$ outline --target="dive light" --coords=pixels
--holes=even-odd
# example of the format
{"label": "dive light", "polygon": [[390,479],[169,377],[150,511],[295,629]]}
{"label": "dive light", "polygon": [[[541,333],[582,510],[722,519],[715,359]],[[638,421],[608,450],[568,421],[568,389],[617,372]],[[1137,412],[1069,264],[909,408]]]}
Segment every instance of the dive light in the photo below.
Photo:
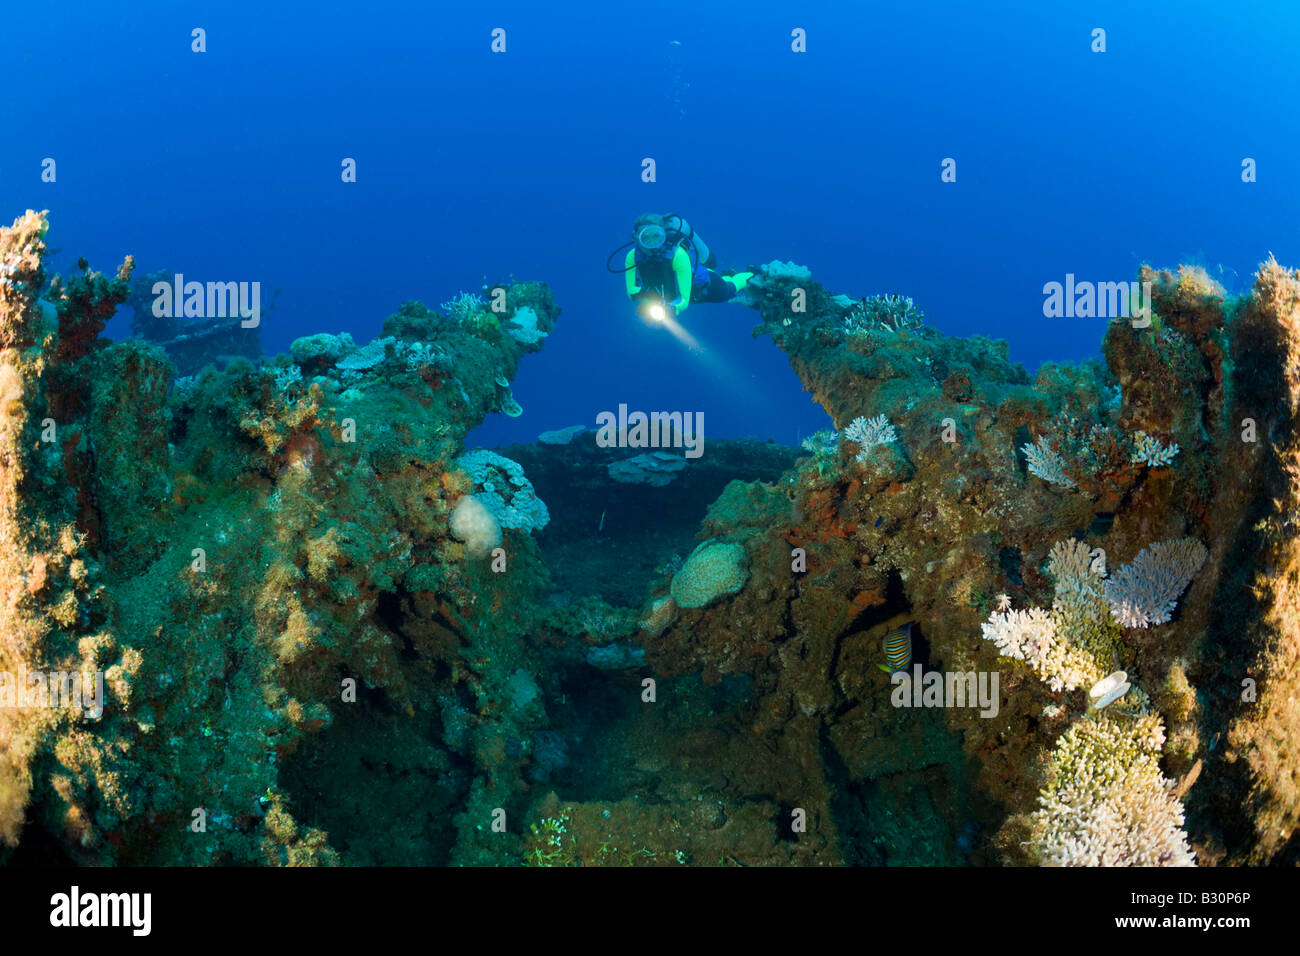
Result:
{"label": "dive light", "polygon": [[661,324],[675,319],[675,311],[671,305],[665,302],[663,298],[650,296],[642,300],[637,309],[638,314],[645,320],[653,324]]}

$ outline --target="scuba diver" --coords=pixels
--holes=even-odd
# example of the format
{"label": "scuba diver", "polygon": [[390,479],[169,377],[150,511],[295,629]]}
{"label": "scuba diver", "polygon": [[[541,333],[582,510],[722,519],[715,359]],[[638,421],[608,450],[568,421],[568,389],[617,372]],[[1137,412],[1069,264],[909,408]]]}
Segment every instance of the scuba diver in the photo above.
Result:
{"label": "scuba diver", "polygon": [[[628,297],[638,302],[637,312],[644,318],[654,321],[665,321],[684,311],[693,302],[724,302],[730,300],[745,288],[754,272],[722,272],[717,269],[716,254],[679,214],[644,214],[637,218],[633,227],[633,239],[613,252],[607,261],[608,271],[624,273]],[[627,249],[622,270],[613,268],[610,263],[623,249]]]}

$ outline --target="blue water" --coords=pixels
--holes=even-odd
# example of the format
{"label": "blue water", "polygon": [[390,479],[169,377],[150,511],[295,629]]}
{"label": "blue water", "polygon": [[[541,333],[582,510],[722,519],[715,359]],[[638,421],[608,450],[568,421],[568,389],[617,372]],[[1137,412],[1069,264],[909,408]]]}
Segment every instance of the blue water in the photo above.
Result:
{"label": "blue water", "polygon": [[[167,268],[197,279],[256,280],[281,294],[260,331],[270,353],[306,332],[348,330],[361,342],[405,299],[434,304],[507,275],[548,281],[565,312],[544,351],[524,360],[514,390],[526,413],[514,421],[495,415],[471,436],[475,444],[523,440],[618,407],[703,411],[709,437],[752,435],[791,442],[828,422],[770,341],[750,339],[755,314],[737,305],[695,305],[683,316],[699,352],[639,323],[605,261],[641,211],[682,212],[730,266],[794,259],[834,292],[909,294],[942,331],[1009,338],[1013,358],[1028,365],[1095,355],[1104,322],[1042,318],[1042,285],[1072,272],[1082,279],[1129,280],[1140,263],[1197,262],[1238,292],[1267,253],[1300,264],[1300,124],[1295,121],[1300,3],[1269,3],[951,3],[733,3],[404,4],[84,2],[3,3],[0,51],[7,85],[0,103],[0,210],[7,221],[29,207],[50,209],[60,269],[83,255],[105,272],[131,252],[144,272]],[[958,182],[940,183],[940,160],[956,157]],[[490,29],[507,29],[507,53],[490,53]],[[340,182],[342,158],[358,160],[358,183]],[[807,30],[808,53],[790,52],[791,28]],[[1107,53],[1089,51],[1093,27],[1107,29]],[[189,51],[194,26],[207,29],[207,53]],[[1242,184],[1239,164],[1257,159],[1259,182]],[[644,156],[657,159],[658,182],[640,181]],[[40,182],[43,158],[56,158],[58,182]],[[125,315],[107,331],[128,334]]]}

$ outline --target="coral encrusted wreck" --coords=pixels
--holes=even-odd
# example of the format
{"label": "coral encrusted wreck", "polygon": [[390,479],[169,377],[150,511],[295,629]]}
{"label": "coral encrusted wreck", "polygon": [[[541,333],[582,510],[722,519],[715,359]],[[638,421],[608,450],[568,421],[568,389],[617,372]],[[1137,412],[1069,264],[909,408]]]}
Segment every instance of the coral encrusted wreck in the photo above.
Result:
{"label": "coral encrusted wreck", "polygon": [[[804,267],[778,261],[758,269],[746,304],[836,426],[800,448],[718,441],[698,460],[596,447],[593,432],[551,421],[544,442],[493,451],[465,447],[464,435],[488,414],[524,415],[509,386],[525,354],[544,348],[559,313],[545,284],[525,282],[452,298],[441,311],[406,302],[369,344],[325,332],[296,341],[287,356],[176,371],[176,357],[139,338],[110,344],[99,331],[131,292],[131,259],[109,274],[44,275],[46,216],[29,212],[0,233],[0,856],[13,863],[661,865],[887,864],[1194,865],[1300,862],[1300,538],[1300,274],[1268,261],[1247,295],[1231,299],[1199,270],[1141,271],[1152,286],[1153,322],[1106,326],[1101,360],[1024,372],[1002,341],[944,336],[897,296],[889,319],[863,315],[861,296],[828,294]],[[961,696],[899,695],[881,641],[906,634],[912,669],[946,676]]]}
{"label": "coral encrusted wreck", "polygon": [[[173,387],[174,368],[160,349],[136,339],[111,344],[97,333],[128,292],[129,261],[115,278],[90,271],[48,283],[42,269],[46,217],[30,212],[0,234],[0,584],[0,669],[7,674],[103,674],[103,706],[0,706],[0,846],[22,850],[36,829],[53,835],[71,860],[84,863],[213,863],[448,862],[461,819],[466,833],[523,786],[522,770],[494,750],[524,715],[481,711],[508,694],[509,673],[527,665],[522,608],[536,603],[538,557],[527,526],[505,520],[517,510],[544,524],[545,508],[516,489],[498,520],[512,574],[495,574],[452,535],[451,514],[485,479],[462,456],[461,437],[499,403],[498,377],[512,378],[522,355],[541,347],[480,320],[471,324],[409,302],[385,323],[383,338],[358,350],[347,336],[295,345],[292,355],[259,367],[241,359]],[[384,807],[380,817],[419,826],[414,807],[443,820],[444,835],[431,841],[355,829],[367,800]],[[361,774],[375,746],[395,775],[321,803],[308,781]],[[558,313],[545,286],[523,282],[504,289],[506,303],[529,314],[538,333],[550,332]],[[445,747],[426,739],[430,725],[444,727]]]}

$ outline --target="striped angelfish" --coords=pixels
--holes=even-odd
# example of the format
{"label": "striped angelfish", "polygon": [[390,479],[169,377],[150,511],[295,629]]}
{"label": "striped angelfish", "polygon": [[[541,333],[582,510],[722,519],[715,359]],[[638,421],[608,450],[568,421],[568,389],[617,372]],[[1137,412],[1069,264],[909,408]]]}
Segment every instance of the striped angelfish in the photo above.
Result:
{"label": "striped angelfish", "polygon": [[888,673],[906,672],[910,665],[912,652],[912,641],[911,632],[914,622],[909,621],[887,634],[883,640],[885,663],[878,665],[880,669]]}

